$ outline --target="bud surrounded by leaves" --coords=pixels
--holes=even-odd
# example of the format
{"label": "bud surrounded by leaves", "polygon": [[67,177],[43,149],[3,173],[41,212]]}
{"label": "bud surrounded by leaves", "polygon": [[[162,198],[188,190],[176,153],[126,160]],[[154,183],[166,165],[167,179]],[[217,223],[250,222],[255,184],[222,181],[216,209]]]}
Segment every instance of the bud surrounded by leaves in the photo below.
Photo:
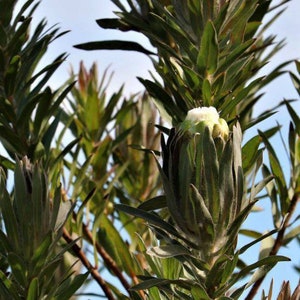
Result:
{"label": "bud surrounded by leaves", "polygon": [[229,133],[229,129],[227,124],[224,119],[220,118],[216,108],[211,106],[212,107],[200,107],[189,110],[185,119],[180,128],[184,130],[188,130],[192,133],[199,133],[203,132],[205,127],[208,127],[211,133],[213,138],[220,137],[227,139]]}
{"label": "bud surrounded by leaves", "polygon": [[193,109],[189,111],[186,118],[178,129],[172,128],[167,143],[162,140],[163,163],[162,174],[167,201],[167,205],[173,220],[180,233],[189,246],[197,251],[200,259],[211,264],[219,257],[231,249],[238,232],[238,228],[233,228],[233,222],[243,207],[243,178],[241,160],[241,130],[239,125],[233,126],[233,132],[229,134],[228,124],[220,118],[214,107]]}

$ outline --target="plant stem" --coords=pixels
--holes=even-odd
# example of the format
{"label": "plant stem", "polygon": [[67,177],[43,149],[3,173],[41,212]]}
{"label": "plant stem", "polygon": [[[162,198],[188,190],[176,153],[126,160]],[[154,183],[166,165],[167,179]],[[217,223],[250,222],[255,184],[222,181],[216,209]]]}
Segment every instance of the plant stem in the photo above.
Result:
{"label": "plant stem", "polygon": [[[91,272],[91,274],[96,281],[102,289],[108,300],[115,300],[115,298],[112,293],[106,282],[101,276],[98,271],[94,268],[80,247],[76,244],[72,245],[72,249],[76,254],[76,255],[80,260],[85,267]],[[67,243],[71,243],[74,241],[73,240],[66,228],[63,228],[63,237]]]}
{"label": "plant stem", "polygon": [[[93,240],[93,236],[87,225],[83,222],[82,223],[82,228],[85,238],[88,240],[90,244],[95,245],[96,249],[98,253],[102,258],[105,262],[110,270],[118,277],[123,286],[129,294],[130,294],[129,290],[131,286],[126,279],[119,268],[114,260],[107,252],[98,242]],[[131,277],[134,283],[138,283],[138,280],[135,274],[131,274]],[[144,295],[143,291],[140,291],[140,296],[144,299],[145,299],[145,295]],[[73,216],[76,220],[76,215],[74,212]]]}
{"label": "plant stem", "polygon": [[[272,256],[277,254],[280,248],[283,244],[284,237],[285,231],[289,225],[292,216],[296,208],[297,204],[300,199],[300,195],[297,193],[295,193],[292,199],[285,219],[282,228],[278,231],[276,240],[268,256]],[[247,296],[244,300],[251,300],[254,298],[258,291],[262,283],[266,276],[265,274],[264,276],[257,280],[252,287]]]}

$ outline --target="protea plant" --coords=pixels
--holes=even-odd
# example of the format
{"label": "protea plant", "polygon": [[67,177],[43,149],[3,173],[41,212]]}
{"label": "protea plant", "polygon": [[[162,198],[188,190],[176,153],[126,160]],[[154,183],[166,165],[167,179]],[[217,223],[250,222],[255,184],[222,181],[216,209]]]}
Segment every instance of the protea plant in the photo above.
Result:
{"label": "protea plant", "polygon": [[[111,0],[117,7],[116,18],[96,20],[102,28],[136,32],[149,39],[151,49],[132,41],[119,40],[90,42],[75,46],[82,49],[132,50],[142,53],[154,63],[151,79],[139,78],[146,90],[142,97],[135,95],[123,100],[123,87],[108,97],[105,76],[99,82],[95,63],[89,72],[82,62],[76,86],[74,73],[61,88],[53,90],[47,81],[66,58],[65,53],[46,66],[39,65],[50,43],[63,34],[55,27],[46,31],[46,22],[41,21],[35,29],[30,29],[31,20],[38,3],[34,0],[26,0],[17,12],[17,0],[0,0],[0,167],[0,223],[0,299],[73,299],[79,286],[92,280],[99,286],[85,295],[115,300],[195,300],[253,300],[265,276],[277,262],[290,260],[277,254],[292,241],[299,239],[300,230],[297,206],[300,198],[300,159],[299,154],[300,118],[288,100],[284,101],[292,121],[289,128],[287,150],[289,158],[290,174],[269,139],[280,130],[278,126],[256,133],[247,141],[241,137],[254,133],[247,130],[276,112],[273,108],[256,116],[252,113],[256,103],[264,99],[262,89],[284,72],[289,62],[285,62],[258,79],[264,66],[283,45],[266,34],[266,29],[283,11],[275,11],[289,0]],[[244,222],[258,200],[264,198],[271,203],[273,222],[269,232],[263,234]],[[289,282],[282,285],[278,299],[299,299],[300,284],[291,294]],[[296,90],[300,96],[300,62],[295,62],[297,73],[290,73]],[[242,255],[257,242],[262,242],[257,258]],[[251,240],[247,245],[236,239],[245,234]],[[272,284],[267,295],[263,292],[262,299],[272,300]],[[73,259],[81,261],[80,267],[74,269]],[[162,131],[161,149],[158,149],[160,133],[157,129]],[[258,183],[256,174],[261,171],[262,179]],[[264,17],[271,12],[272,16],[265,22]],[[263,164],[263,152],[269,155]],[[243,292],[250,287],[247,297]],[[14,180],[9,179],[14,172]]]}
{"label": "protea plant", "polygon": [[239,125],[233,126],[233,132],[229,134],[229,130],[226,123],[218,114],[214,107],[209,108],[197,108],[189,111],[185,120],[179,128],[172,129],[166,144],[162,138],[163,167],[161,173],[163,180],[168,208],[176,227],[191,247],[197,251],[197,256],[206,262],[210,263],[228,251],[228,242],[232,235],[237,235],[237,231],[231,232],[231,225],[244,206],[243,199],[244,192],[243,187],[243,177],[241,161],[241,131]]}
{"label": "protea plant", "polygon": [[[75,46],[85,50],[106,49],[133,50],[150,56],[156,71],[150,80],[139,78],[154,101],[162,117],[172,128],[160,128],[168,136],[167,141],[162,139],[162,163],[158,163],[163,183],[164,193],[147,201],[137,208],[119,205],[119,209],[146,220],[155,233],[153,247],[145,250],[153,259],[142,277],[143,282],[134,288],[149,291],[151,299],[218,299],[227,296],[237,300],[247,285],[230,293],[231,287],[241,278],[250,274],[256,267],[260,277],[277,262],[287,258],[271,256],[261,258],[254,264],[247,266],[240,261],[240,254],[254,244],[266,238],[263,234],[255,234],[255,239],[250,244],[238,249],[235,244],[242,225],[258,198],[258,194],[273,177],[270,171],[259,184],[255,179],[262,162],[261,142],[277,132],[277,127],[252,139],[242,146],[242,133],[273,114],[274,110],[266,111],[257,117],[252,116],[253,107],[262,96],[261,89],[282,73],[283,64],[266,76],[257,79],[258,72],[271,57],[282,47],[282,43],[273,43],[274,37],[265,35],[265,30],[282,12],[277,13],[269,23],[263,23],[263,17],[269,12],[282,5],[271,6],[271,1],[216,1],[212,0],[166,1],[148,0],[126,1],[112,0],[119,10],[114,19],[100,19],[96,22],[103,28],[139,32],[148,38],[154,50],[130,41],[103,41],[91,42]],[[275,178],[283,178],[275,166]],[[249,281],[248,287],[256,281],[256,277]],[[153,287],[159,287],[159,293],[154,291]],[[182,264],[177,268],[178,260]],[[172,273],[167,269],[177,270]]]}
{"label": "protea plant", "polygon": [[[164,278],[162,274],[157,274],[161,279],[145,276],[141,278],[145,281],[134,288],[143,289],[155,286],[169,289],[170,294],[184,295],[185,299],[218,299],[226,294],[236,297],[240,295],[246,286],[243,286],[232,293],[230,289],[237,281],[239,277],[258,267],[277,262],[287,258],[278,256],[268,260],[262,260],[240,271],[237,275],[232,275],[237,267],[240,254],[251,246],[247,245],[241,249],[236,249],[238,235],[242,224],[257,201],[257,195],[265,185],[271,180],[273,176],[268,176],[261,183],[252,185],[248,193],[244,186],[245,177],[243,173],[242,158],[242,131],[238,121],[230,130],[225,120],[219,117],[217,110],[213,107],[192,108],[188,113],[184,121],[169,131],[167,142],[163,136],[161,145],[162,163],[158,163],[163,184],[165,202],[158,204],[158,198],[150,199],[146,210],[144,204],[137,209],[121,205],[117,206],[122,210],[147,220],[156,233],[159,243],[146,251],[152,258],[171,259],[170,265],[176,266],[176,260],[180,261],[181,265],[177,270],[177,278]],[[158,216],[154,210],[165,207]]]}

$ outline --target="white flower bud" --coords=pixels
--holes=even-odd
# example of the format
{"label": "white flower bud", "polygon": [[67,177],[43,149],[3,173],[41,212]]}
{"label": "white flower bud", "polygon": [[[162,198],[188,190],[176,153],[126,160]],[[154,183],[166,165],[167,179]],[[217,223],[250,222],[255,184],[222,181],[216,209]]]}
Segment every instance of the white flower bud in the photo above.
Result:
{"label": "white flower bud", "polygon": [[210,106],[212,107],[200,107],[189,110],[188,112],[185,120],[193,122],[195,125],[202,121],[211,121],[215,123],[217,123],[219,118],[219,115],[216,109],[217,108]]}
{"label": "white flower bud", "polygon": [[181,125],[181,129],[188,130],[193,133],[201,133],[206,125],[209,128],[212,134],[213,138],[221,136],[225,139],[228,137],[229,131],[228,125],[224,119],[220,118],[216,108],[211,106],[212,107],[200,107],[189,110],[185,119]]}

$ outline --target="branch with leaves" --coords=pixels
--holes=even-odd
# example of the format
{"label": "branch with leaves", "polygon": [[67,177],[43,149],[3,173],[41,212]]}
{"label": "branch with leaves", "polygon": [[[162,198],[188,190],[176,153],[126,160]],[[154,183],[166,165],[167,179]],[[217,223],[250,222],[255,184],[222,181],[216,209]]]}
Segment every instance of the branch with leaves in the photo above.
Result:
{"label": "branch with leaves", "polygon": [[[161,144],[162,166],[158,164],[164,189],[164,196],[152,198],[136,208],[118,204],[118,209],[145,220],[157,235],[161,245],[148,249],[149,255],[162,259],[175,257],[183,265],[178,270],[181,280],[162,277],[163,270],[154,269],[152,274],[142,275],[143,281],[135,289],[147,289],[154,299],[173,296],[182,299],[190,299],[189,294],[205,299],[215,299],[223,295],[236,299],[243,291],[254,283],[253,291],[266,270],[272,268],[278,261],[287,259],[276,255],[283,242],[299,197],[291,199],[286,195],[293,193],[286,186],[279,162],[269,140],[278,131],[278,127],[260,133],[243,145],[235,143],[233,148],[217,139],[213,144],[211,138],[220,135],[222,126],[205,118],[193,124],[187,122],[192,111],[199,108],[215,107],[233,132],[233,139],[242,141],[242,133],[273,114],[274,110],[264,112],[256,118],[252,118],[253,107],[261,98],[260,90],[275,78],[284,73],[283,68],[290,63],[286,61],[264,77],[254,79],[256,73],[282,46],[281,41],[273,46],[274,37],[265,37],[266,29],[284,11],[280,9],[266,26],[262,19],[270,12],[280,8],[284,2],[272,8],[271,3],[236,1],[187,1],[147,1],[127,2],[127,6],[117,0],[112,2],[121,10],[114,19],[97,19],[98,25],[105,29],[116,29],[124,32],[133,31],[141,33],[148,37],[155,50],[155,54],[135,43],[114,40],[113,49],[138,51],[151,57],[156,56],[153,63],[159,77],[152,80],[140,79],[155,103],[163,119],[173,125],[172,129],[162,128],[162,132],[167,135],[167,142]],[[235,273],[240,252],[235,250],[235,241],[241,225],[258,199],[257,193],[266,187],[268,195],[277,209],[274,223],[277,239],[269,256]],[[77,45],[78,48],[87,50],[108,49],[110,41],[101,41]],[[249,283],[231,292],[232,285],[258,267]],[[271,172],[262,162],[262,151],[260,147],[263,141],[270,156]],[[262,182],[255,184],[255,176],[262,168],[264,175]],[[242,130],[238,140],[236,126],[238,120]],[[250,243],[245,249],[267,237],[261,235],[257,240]],[[296,114],[287,102],[294,123]],[[252,176],[251,185],[247,190],[245,185]],[[222,250],[226,252],[227,260],[222,259]],[[209,129],[211,136],[204,130],[205,124]],[[226,166],[231,161],[235,162],[232,167]],[[270,191],[270,185],[279,187]],[[239,147],[242,154],[237,154]],[[294,161],[294,168],[299,163]],[[220,280],[219,286],[215,278]],[[153,287],[159,287],[159,292]]]}
{"label": "branch with leaves", "polygon": [[[97,20],[97,24],[104,29],[139,32],[148,38],[154,49],[147,49],[134,41],[96,41],[74,46],[86,50],[114,49],[140,52],[152,60],[156,72],[150,80],[139,78],[146,90],[143,94],[124,97],[122,87],[110,96],[107,92],[111,77],[106,70],[100,77],[95,63],[88,69],[82,61],[77,75],[74,70],[59,89],[53,91],[47,82],[67,57],[63,54],[46,66],[40,67],[39,62],[54,40],[66,33],[54,28],[47,30],[45,20],[30,31],[31,22],[38,4],[35,0],[28,0],[15,12],[16,1],[0,0],[0,155],[1,220],[0,235],[0,297],[6,299],[68,299],[76,296],[77,290],[94,280],[108,299],[208,299],[240,299],[249,289],[247,299],[253,299],[269,271],[278,263],[291,260],[280,254],[280,249],[299,237],[300,230],[298,211],[300,179],[300,119],[290,100],[282,101],[277,107],[286,107],[291,118],[286,147],[291,173],[287,175],[270,138],[280,134],[285,144],[279,125],[252,135],[248,141],[244,140],[245,134],[275,113],[275,107],[254,117],[252,113],[257,102],[264,101],[261,90],[285,72],[291,61],[281,64],[264,76],[257,79],[258,72],[284,45],[267,34],[267,28],[283,13],[285,0],[272,7],[273,1],[163,0],[111,1],[119,8],[115,18]],[[265,234],[241,228],[261,198],[270,199],[272,210],[273,227]],[[241,258],[254,244],[271,242],[269,249],[248,265]],[[284,282],[278,297],[299,297],[299,286],[291,293],[289,282]],[[289,73],[300,97],[300,63],[295,61],[297,73]],[[253,238],[249,243],[238,248],[237,240],[241,233]],[[272,284],[267,295],[263,291],[263,298],[271,300],[273,288]],[[274,15],[267,24],[264,19],[271,11]],[[268,154],[268,160],[263,162],[264,153]]]}

